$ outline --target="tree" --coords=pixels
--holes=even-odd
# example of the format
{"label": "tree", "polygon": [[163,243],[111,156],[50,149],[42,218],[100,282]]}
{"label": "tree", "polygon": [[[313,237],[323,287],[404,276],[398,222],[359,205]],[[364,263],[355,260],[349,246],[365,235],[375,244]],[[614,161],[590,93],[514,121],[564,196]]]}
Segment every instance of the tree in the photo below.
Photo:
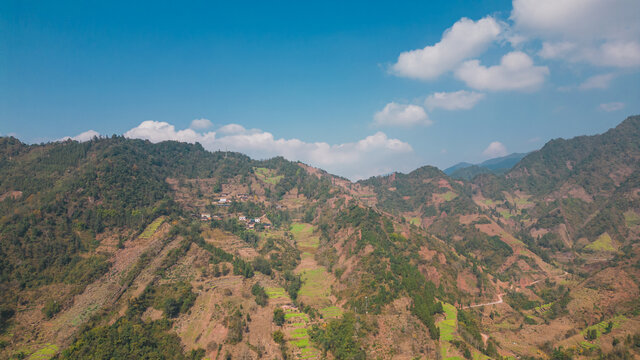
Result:
{"label": "tree", "polygon": [[281,326],[284,324],[285,320],[285,315],[284,311],[280,308],[276,308],[274,311],[273,318],[274,323],[279,326]]}

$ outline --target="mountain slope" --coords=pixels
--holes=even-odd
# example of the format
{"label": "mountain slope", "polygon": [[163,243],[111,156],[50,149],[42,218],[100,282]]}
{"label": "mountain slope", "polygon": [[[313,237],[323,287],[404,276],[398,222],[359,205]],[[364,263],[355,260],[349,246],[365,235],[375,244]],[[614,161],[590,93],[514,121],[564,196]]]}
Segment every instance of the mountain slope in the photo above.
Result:
{"label": "mountain slope", "polygon": [[[632,357],[640,323],[640,172],[640,117],[632,117],[605,134],[551,142],[527,156],[505,175],[480,174],[471,181],[456,180],[434,167],[424,166],[408,174],[396,173],[353,183],[309,166],[277,158],[259,162],[237,153],[204,151],[201,146],[173,142],[153,143],[116,137],[80,143],[70,141],[30,146],[11,138],[0,138],[0,340],[2,358],[82,358],[143,357],[166,358],[348,358],[453,358],[556,358],[569,354],[591,359],[601,353]],[[612,347],[613,338],[630,340]]]}

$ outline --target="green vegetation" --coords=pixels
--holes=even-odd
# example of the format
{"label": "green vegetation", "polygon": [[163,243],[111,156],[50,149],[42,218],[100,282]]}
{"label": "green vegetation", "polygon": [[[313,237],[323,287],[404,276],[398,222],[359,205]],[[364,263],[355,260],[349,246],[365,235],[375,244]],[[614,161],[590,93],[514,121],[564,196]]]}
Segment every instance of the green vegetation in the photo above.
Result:
{"label": "green vegetation", "polygon": [[139,237],[143,239],[147,239],[151,237],[156,231],[164,221],[165,219],[164,217],[160,217],[152,222],[152,223],[148,225]]}
{"label": "green vegetation", "polygon": [[596,240],[589,244],[584,248],[587,250],[595,251],[610,252],[615,252],[617,251],[613,246],[611,237],[606,233],[602,233]]}
{"label": "green vegetation", "polygon": [[332,306],[324,308],[320,309],[320,312],[325,319],[330,318],[337,318],[343,315],[343,310],[336,306]]}
{"label": "green vegetation", "polygon": [[254,173],[258,179],[268,184],[277,185],[284,177],[284,175],[277,175],[277,172],[275,170],[261,167],[254,168]]}
{"label": "green vegetation", "polygon": [[277,326],[281,326],[284,324],[285,320],[285,313],[281,308],[278,308],[274,309],[273,317],[273,321]]}
{"label": "green vegetation", "polygon": [[[620,315],[615,317],[590,326],[584,329],[581,333],[586,338],[591,340],[599,337],[603,334],[605,334],[609,332],[613,329],[620,327],[621,324],[627,320],[626,316]],[[592,334],[592,339],[588,337]]]}
{"label": "green vegetation", "polygon": [[315,325],[310,333],[312,341],[318,345],[324,352],[331,352],[336,359],[365,359],[365,354],[360,345],[356,340],[356,336],[361,339],[363,335],[363,327],[356,327],[357,318],[355,314],[351,313],[345,313],[342,318],[330,320],[325,328]]}
{"label": "green vegetation", "polygon": [[256,303],[261,306],[266,306],[269,298],[263,287],[256,283],[252,286],[251,291],[255,298]]}
{"label": "green vegetation", "polygon": [[54,357],[59,350],[58,346],[54,344],[47,344],[42,348],[33,353],[29,358],[31,360],[48,360]]}
{"label": "green vegetation", "polygon": [[167,283],[159,285],[150,285],[144,291],[141,296],[131,301],[128,311],[129,315],[141,315],[150,306],[163,311],[166,318],[175,318],[180,314],[188,311],[194,303],[197,296],[192,290],[191,284],[187,282],[181,281],[173,283]]}
{"label": "green vegetation", "polygon": [[50,300],[45,303],[45,304],[42,310],[42,311],[46,318],[50,319],[58,313],[62,308],[61,304],[54,300]]}
{"label": "green vegetation", "polygon": [[457,326],[457,309],[453,305],[445,303],[443,305],[443,309],[445,314],[445,318],[437,323],[437,325],[440,331],[440,339],[444,341],[452,341],[454,338],[454,334],[456,330]]}
{"label": "green vegetation", "polygon": [[292,319],[301,320],[308,322],[309,320],[309,318],[307,314],[298,312],[287,312],[285,315],[285,319],[288,320]]}
{"label": "green vegetation", "polygon": [[311,298],[325,298],[330,295],[330,289],[326,287],[326,283],[327,273],[324,267],[320,266],[319,268],[304,271],[301,275],[302,282],[302,286],[298,294],[300,296],[305,296]]}
{"label": "green vegetation", "polygon": [[204,354],[199,351],[193,351],[187,355],[183,353],[180,339],[174,334],[170,332],[171,324],[168,320],[161,320],[148,323],[130,318],[121,318],[110,326],[99,326],[83,333],[79,337],[72,345],[61,353],[60,359],[104,359],[104,360],[121,358],[136,359],[201,359]]}
{"label": "green vegetation", "polygon": [[270,299],[275,299],[288,297],[287,296],[284,288],[278,287],[267,287],[266,286],[265,291],[267,295]]}
{"label": "green vegetation", "polygon": [[629,210],[624,213],[625,221],[626,225],[629,227],[635,226],[639,226],[640,224],[640,215],[634,211],[633,210]]}

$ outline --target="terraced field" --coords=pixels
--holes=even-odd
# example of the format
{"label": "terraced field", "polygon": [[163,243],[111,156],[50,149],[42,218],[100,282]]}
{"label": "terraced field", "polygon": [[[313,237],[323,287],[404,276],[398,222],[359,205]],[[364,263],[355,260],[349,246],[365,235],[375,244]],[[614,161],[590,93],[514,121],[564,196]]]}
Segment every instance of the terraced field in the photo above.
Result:
{"label": "terraced field", "polygon": [[152,222],[152,223],[147,226],[143,232],[139,237],[139,238],[143,239],[147,239],[151,238],[156,231],[165,220],[165,218],[164,217],[160,217],[156,219]]}

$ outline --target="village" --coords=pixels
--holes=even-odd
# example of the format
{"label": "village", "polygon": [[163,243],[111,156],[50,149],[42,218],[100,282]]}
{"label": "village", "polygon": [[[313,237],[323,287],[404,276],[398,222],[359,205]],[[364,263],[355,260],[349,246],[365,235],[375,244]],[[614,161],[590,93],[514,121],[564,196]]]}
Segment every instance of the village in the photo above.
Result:
{"label": "village", "polygon": [[[249,217],[242,214],[229,214],[227,210],[227,213],[223,215],[217,214],[212,214],[209,212],[201,212],[199,216],[200,220],[204,222],[213,221],[220,221],[227,220],[231,218],[235,218],[240,222],[245,224],[245,229],[256,230],[256,231],[270,229],[272,225],[266,215],[264,214],[259,217]],[[245,193],[241,193],[231,197],[223,193],[219,199],[215,199],[212,205],[219,207],[228,208],[234,201],[245,202],[249,200],[249,195]]]}

